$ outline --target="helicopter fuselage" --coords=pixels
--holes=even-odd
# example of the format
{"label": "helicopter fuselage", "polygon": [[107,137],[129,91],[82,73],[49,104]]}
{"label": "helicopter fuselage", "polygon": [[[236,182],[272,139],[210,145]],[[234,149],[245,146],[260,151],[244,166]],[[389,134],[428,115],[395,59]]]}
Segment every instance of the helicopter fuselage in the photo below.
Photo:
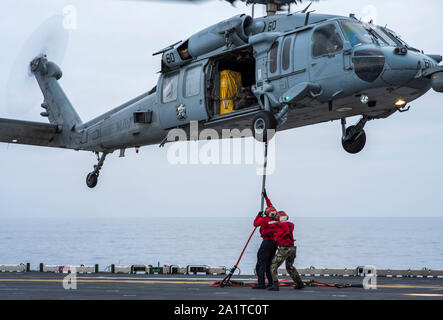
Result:
{"label": "helicopter fuselage", "polygon": [[[370,34],[363,34],[363,25],[355,19],[344,17],[324,15],[311,15],[307,24],[305,14],[291,14],[252,19],[238,16],[204,30],[177,46],[172,46],[162,51],[162,71],[155,89],[114,110],[77,128],[80,139],[77,149],[109,152],[117,149],[161,143],[171,128],[188,127],[191,121],[198,121],[201,128],[228,129],[244,129],[250,127],[251,118],[263,109],[277,115],[286,104],[288,110],[277,129],[283,130],[360,115],[365,115],[374,118],[385,118],[426,93],[431,87],[431,76],[424,76],[427,70],[437,67],[435,56],[428,56],[417,50],[408,48],[385,29],[384,39],[369,39]],[[225,113],[220,112],[220,72],[232,69],[242,75],[243,85],[248,86],[254,95],[254,101],[245,108]],[[305,84],[315,84],[319,88],[315,93],[309,89],[295,100],[285,104],[285,99],[292,100],[292,89]],[[242,31],[234,34],[239,25]]]}
{"label": "helicopter fuselage", "polygon": [[[62,75],[61,69],[44,55],[31,60],[30,67],[43,93],[42,116],[48,118],[50,124],[9,119],[0,119],[0,142],[92,151],[98,155],[98,163],[86,178],[87,187],[94,188],[97,184],[99,173],[108,154],[120,149],[120,156],[124,156],[125,149],[182,140],[203,140],[253,136],[260,141],[272,139],[275,132],[329,121],[341,120],[342,146],[349,153],[359,153],[367,142],[364,127],[369,120],[386,118],[398,111],[403,112],[409,110],[409,104],[431,89],[443,93],[443,69],[441,56],[427,54],[408,45],[390,29],[369,23],[363,23],[353,17],[313,14],[305,10],[300,13],[271,15],[255,19],[244,14],[222,21],[154,54],[161,54],[161,69],[157,84],[154,88],[90,121],[83,123],[58,82]],[[356,125],[346,126],[346,118],[361,115]]]}
{"label": "helicopter fuselage", "polygon": [[[58,146],[75,149],[110,153],[114,150],[163,143],[172,128],[189,128],[190,122],[198,122],[199,128],[212,128],[220,132],[224,129],[245,129],[251,127],[251,119],[264,110],[276,118],[278,131],[360,115],[371,119],[386,118],[427,92],[433,85],[432,75],[441,73],[438,56],[428,55],[408,46],[390,30],[370,25],[365,25],[353,18],[327,15],[303,14],[282,14],[254,19],[245,15],[239,15],[210,27],[184,41],[160,51],[162,55],[162,69],[156,88],[90,121],[62,130]],[[227,71],[238,74],[237,92],[240,88],[250,93],[246,104],[237,109],[235,96],[222,96],[222,73]],[[227,111],[223,110],[224,100],[230,100],[234,107]],[[57,80],[37,76],[41,87],[46,87],[40,81],[55,82]]]}

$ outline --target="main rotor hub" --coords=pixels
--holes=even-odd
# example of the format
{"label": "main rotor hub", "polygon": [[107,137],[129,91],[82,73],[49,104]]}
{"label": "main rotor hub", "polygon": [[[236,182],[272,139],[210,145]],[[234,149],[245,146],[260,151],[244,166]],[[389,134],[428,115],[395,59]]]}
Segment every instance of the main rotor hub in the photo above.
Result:
{"label": "main rotor hub", "polygon": [[266,3],[266,8],[267,14],[268,16],[273,15],[275,15],[278,10],[279,12],[279,8],[280,9],[278,4],[272,3],[268,3],[267,5]]}
{"label": "main rotor hub", "polygon": [[[279,11],[281,11],[283,6],[290,6],[290,4],[295,4],[300,3],[303,1],[301,0],[239,0],[248,4],[259,4],[266,5],[267,16],[268,15],[274,15]],[[230,1],[236,1],[234,0],[227,0]],[[313,0],[311,1],[315,1],[317,0]]]}
{"label": "main rotor hub", "polygon": [[[296,3],[303,2],[300,0],[240,0],[242,1],[251,4],[261,4],[265,5],[269,4],[282,5],[286,5],[292,3]],[[227,0],[229,1],[231,0]]]}

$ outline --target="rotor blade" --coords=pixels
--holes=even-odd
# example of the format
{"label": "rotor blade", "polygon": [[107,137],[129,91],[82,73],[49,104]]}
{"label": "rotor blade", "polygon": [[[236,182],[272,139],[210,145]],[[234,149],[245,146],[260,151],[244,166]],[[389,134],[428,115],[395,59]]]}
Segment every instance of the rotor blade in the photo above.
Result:
{"label": "rotor blade", "polygon": [[[211,0],[119,0],[122,1],[141,2],[161,2],[166,3],[164,2],[170,3],[197,4],[210,1]],[[248,0],[218,0],[221,1],[225,1],[229,3],[233,6],[234,6],[235,2],[240,1],[241,1],[245,2],[249,4],[251,2]],[[300,0],[296,0],[298,1]]]}
{"label": "rotor blade", "polygon": [[[205,2],[209,0],[119,0],[122,1],[140,2],[179,2],[192,3]],[[230,0],[226,0],[228,1]]]}
{"label": "rotor blade", "polygon": [[[233,5],[234,3],[238,1],[243,2],[247,4],[261,4],[266,5],[272,3],[274,3],[280,5],[285,5],[294,3],[295,4],[302,4],[303,0],[219,0],[228,2]],[[210,0],[120,0],[122,1],[143,2],[174,2],[191,3],[195,3],[206,2]],[[318,2],[321,0],[304,0],[305,3],[308,2]]]}

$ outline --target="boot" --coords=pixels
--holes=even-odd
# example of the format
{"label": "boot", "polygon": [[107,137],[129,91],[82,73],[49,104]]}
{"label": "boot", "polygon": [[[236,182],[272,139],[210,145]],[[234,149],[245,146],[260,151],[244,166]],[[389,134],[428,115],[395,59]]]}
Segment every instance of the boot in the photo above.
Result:
{"label": "boot", "polygon": [[303,289],[305,286],[303,281],[301,280],[300,279],[294,287],[294,289]]}
{"label": "boot", "polygon": [[253,286],[252,285],[252,289],[265,289],[267,288],[266,285],[262,284],[257,284]]}
{"label": "boot", "polygon": [[272,287],[268,288],[268,290],[273,291],[279,291],[279,285],[278,281],[274,281],[276,282],[273,282]]}

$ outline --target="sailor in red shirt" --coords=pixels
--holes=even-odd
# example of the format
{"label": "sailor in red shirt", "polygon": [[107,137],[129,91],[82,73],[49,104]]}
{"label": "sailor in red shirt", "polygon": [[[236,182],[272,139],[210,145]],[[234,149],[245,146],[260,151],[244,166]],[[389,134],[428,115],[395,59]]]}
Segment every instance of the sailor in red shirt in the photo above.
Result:
{"label": "sailor in red shirt", "polygon": [[294,244],[295,241],[293,236],[294,224],[288,221],[288,215],[283,211],[278,211],[276,218],[277,222],[275,225],[277,230],[274,234],[274,239],[278,246],[278,251],[271,264],[271,272],[273,280],[273,286],[268,290],[279,291],[278,274],[278,267],[286,260],[286,269],[295,283],[294,289],[300,289],[304,288],[304,284],[297,270],[293,265],[296,255],[296,248]]}
{"label": "sailor in red shirt", "polygon": [[265,192],[263,194],[267,203],[267,208],[264,214],[260,211],[255,219],[253,225],[260,228],[260,233],[263,240],[257,254],[256,272],[258,277],[258,284],[251,288],[256,289],[264,289],[267,287],[265,284],[265,275],[268,280],[268,286],[273,286],[273,282],[271,274],[271,263],[275,255],[277,249],[277,245],[274,240],[274,234],[276,230],[276,227],[274,218],[277,212],[268,198]]}

